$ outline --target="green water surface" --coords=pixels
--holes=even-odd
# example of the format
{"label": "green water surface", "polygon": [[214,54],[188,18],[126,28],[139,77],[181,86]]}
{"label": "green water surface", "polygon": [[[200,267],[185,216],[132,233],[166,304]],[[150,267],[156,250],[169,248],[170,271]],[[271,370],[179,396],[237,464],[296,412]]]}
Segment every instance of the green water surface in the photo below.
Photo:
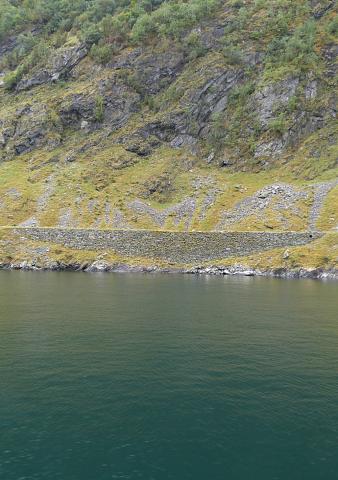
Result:
{"label": "green water surface", "polygon": [[247,278],[202,277],[170,275],[2,272],[0,277],[0,480],[104,480],[108,479],[185,480],[331,480],[338,479],[338,284],[333,282]]}

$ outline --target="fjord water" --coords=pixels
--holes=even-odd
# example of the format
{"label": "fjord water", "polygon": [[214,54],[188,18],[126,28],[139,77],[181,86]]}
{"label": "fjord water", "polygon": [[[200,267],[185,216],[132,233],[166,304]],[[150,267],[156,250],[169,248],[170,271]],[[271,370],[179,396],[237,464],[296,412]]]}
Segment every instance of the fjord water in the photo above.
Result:
{"label": "fjord water", "polygon": [[0,478],[6,480],[32,479],[93,480],[118,479],[204,479],[264,480],[279,479],[336,479],[338,470],[338,347],[337,284],[304,280],[204,277],[169,275],[4,272],[0,273]]}

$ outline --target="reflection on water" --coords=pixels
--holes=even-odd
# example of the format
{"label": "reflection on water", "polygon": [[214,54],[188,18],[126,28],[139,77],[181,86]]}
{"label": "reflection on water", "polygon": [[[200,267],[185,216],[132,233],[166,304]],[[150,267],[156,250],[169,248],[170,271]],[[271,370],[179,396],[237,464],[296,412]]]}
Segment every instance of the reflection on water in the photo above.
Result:
{"label": "reflection on water", "polygon": [[0,272],[0,422],[0,478],[8,480],[28,479],[99,480],[112,479],[240,479],[268,480],[275,479],[336,479],[338,464],[338,345],[337,284],[311,281],[155,275]]}

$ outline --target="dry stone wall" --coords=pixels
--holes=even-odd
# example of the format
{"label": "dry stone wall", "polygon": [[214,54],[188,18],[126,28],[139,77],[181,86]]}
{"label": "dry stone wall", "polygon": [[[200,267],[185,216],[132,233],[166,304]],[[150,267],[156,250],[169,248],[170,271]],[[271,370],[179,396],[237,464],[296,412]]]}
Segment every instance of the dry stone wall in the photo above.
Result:
{"label": "dry stone wall", "polygon": [[318,232],[181,232],[134,230],[110,230],[42,228],[31,227],[25,228],[17,228],[13,227],[13,231],[19,238],[22,243],[29,240],[59,244],[69,248],[92,250],[110,250],[127,257],[137,257],[156,258],[177,263],[185,263],[214,260],[235,256],[242,256],[279,247],[288,247],[308,244],[323,235]]}

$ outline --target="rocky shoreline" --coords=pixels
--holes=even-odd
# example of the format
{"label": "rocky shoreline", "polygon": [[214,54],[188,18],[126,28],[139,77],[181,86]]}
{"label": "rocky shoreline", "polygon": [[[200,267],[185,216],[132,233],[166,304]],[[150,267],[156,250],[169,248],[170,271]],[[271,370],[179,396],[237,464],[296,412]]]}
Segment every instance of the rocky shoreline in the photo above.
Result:
{"label": "rocky shoreline", "polygon": [[277,268],[257,269],[238,264],[230,266],[195,266],[187,268],[150,266],[139,266],[124,264],[110,264],[105,262],[97,261],[90,263],[70,263],[52,262],[48,264],[42,265],[25,261],[20,263],[0,263],[0,270],[44,271],[72,271],[83,272],[140,273],[174,273],[204,275],[237,276],[250,276],[271,277],[289,279],[303,278],[321,280],[338,280],[338,269],[331,269],[327,270],[320,268],[307,269],[303,268],[288,269],[283,267]]}

